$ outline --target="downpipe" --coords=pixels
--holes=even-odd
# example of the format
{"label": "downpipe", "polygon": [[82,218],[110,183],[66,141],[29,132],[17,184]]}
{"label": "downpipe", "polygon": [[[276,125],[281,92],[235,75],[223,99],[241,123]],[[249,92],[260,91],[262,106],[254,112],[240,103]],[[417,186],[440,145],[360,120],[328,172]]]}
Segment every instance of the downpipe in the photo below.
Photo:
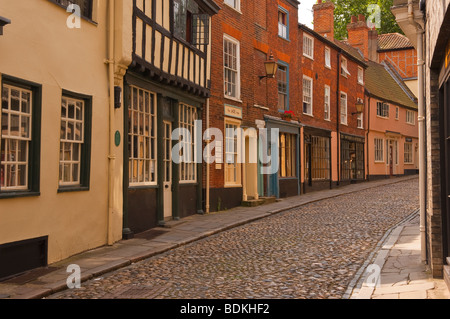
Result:
{"label": "downpipe", "polygon": [[418,99],[418,109],[419,143],[419,189],[420,211],[420,227],[421,249],[421,256],[422,262],[427,263],[426,236],[426,160],[425,135],[426,131],[425,124],[424,86],[424,64],[423,43],[424,31],[420,24],[415,21],[414,18],[413,4],[412,0],[408,0],[408,19],[410,24],[416,28],[418,61],[418,84],[419,88]]}

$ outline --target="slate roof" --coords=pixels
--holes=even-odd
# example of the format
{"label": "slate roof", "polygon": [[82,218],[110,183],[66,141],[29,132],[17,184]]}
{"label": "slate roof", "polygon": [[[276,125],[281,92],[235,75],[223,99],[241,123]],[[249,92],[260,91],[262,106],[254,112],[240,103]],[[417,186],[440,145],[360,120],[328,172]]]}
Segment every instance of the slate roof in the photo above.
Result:
{"label": "slate roof", "polygon": [[369,94],[387,102],[417,110],[418,108],[417,104],[411,99],[402,87],[392,75],[387,70],[386,66],[372,61],[366,61],[368,67],[365,72],[365,87]]}
{"label": "slate roof", "polygon": [[410,41],[407,37],[401,34],[397,33],[391,33],[387,34],[382,34],[378,35],[378,51],[393,50],[412,48],[414,48],[413,44]]}

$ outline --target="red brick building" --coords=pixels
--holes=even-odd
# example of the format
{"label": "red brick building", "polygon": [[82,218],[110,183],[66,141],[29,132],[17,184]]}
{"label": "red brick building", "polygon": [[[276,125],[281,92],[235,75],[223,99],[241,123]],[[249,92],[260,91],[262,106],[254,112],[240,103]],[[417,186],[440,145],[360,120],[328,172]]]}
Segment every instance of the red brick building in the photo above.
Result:
{"label": "red brick building", "polygon": [[[364,72],[366,65],[363,58],[354,48],[334,39],[334,6],[332,2],[323,2],[319,0],[317,4],[313,6],[314,14],[314,31],[303,25],[299,24],[299,48],[298,52],[301,63],[302,112],[301,121],[303,126],[302,135],[302,182],[305,191],[312,189],[329,188],[333,186],[358,180],[364,180],[364,150],[365,140],[364,136],[363,115],[357,112],[356,105],[364,100]],[[312,42],[313,53],[309,50]],[[312,101],[308,98],[312,95]]]}
{"label": "red brick building", "polygon": [[[300,194],[299,166],[298,166],[300,134],[300,125],[298,121],[300,76],[299,72],[297,48],[298,20],[298,2],[294,0],[241,1],[237,0],[225,0],[218,5],[222,8],[212,21],[212,35],[211,96],[206,117],[210,120],[206,124],[208,128],[217,128],[223,131],[223,148],[215,148],[216,160],[206,168],[206,211],[215,211],[241,205],[242,201],[252,201],[264,196],[286,197]],[[278,128],[280,132],[279,149],[280,173],[262,174],[260,164],[251,159],[262,146],[256,139],[259,128]],[[265,63],[272,55],[277,64],[277,74],[275,78],[266,78]],[[245,137],[242,147],[238,145],[234,135],[226,133],[226,129],[241,129],[252,136]],[[238,163],[238,152],[242,150],[246,151],[245,163]],[[293,111],[294,118],[285,118],[284,111]],[[223,163],[217,156],[219,150],[223,151]],[[236,163],[227,163],[231,159]]]}

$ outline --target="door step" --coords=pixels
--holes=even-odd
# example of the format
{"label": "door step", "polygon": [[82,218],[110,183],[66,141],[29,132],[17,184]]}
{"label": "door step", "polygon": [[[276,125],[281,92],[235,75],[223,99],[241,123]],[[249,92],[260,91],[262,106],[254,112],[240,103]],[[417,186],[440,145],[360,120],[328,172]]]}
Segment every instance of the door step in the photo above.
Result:
{"label": "door step", "polygon": [[260,206],[266,204],[273,203],[277,201],[276,197],[261,197],[258,199],[251,199],[242,202],[242,206],[249,207],[253,207]]}

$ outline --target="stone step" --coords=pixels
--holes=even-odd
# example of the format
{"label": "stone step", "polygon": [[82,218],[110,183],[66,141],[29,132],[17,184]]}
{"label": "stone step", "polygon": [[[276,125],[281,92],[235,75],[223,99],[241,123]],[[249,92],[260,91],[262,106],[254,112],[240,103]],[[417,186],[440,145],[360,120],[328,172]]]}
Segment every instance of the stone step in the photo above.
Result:
{"label": "stone step", "polygon": [[277,198],[275,197],[261,197],[258,199],[251,199],[242,202],[242,206],[249,207],[254,207],[266,204],[273,203],[277,201]]}
{"label": "stone step", "polygon": [[450,292],[450,257],[447,257],[447,265],[444,266],[444,280]]}

